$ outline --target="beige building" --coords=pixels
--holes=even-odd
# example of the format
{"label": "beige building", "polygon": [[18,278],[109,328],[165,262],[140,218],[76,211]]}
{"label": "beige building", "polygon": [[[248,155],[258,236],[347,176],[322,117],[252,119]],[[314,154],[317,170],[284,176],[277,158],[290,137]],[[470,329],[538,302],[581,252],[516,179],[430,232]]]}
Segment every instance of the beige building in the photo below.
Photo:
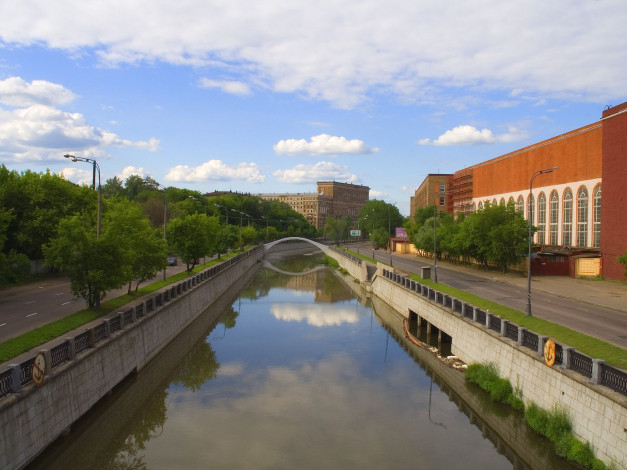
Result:
{"label": "beige building", "polygon": [[258,194],[262,199],[275,200],[286,203],[293,209],[301,214],[312,224],[317,228],[322,228],[328,216],[337,218],[349,216],[353,221],[357,219],[360,210],[369,201],[369,187],[365,186],[346,183],[330,182],[317,182],[317,193]]}

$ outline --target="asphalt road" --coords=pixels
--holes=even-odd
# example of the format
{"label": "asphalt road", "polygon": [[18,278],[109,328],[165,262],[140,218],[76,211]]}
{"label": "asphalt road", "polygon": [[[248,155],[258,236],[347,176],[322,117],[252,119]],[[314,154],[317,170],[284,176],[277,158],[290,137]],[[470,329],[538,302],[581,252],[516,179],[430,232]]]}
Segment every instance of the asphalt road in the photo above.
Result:
{"label": "asphalt road", "polygon": [[[73,297],[70,290],[70,283],[68,278],[60,276],[16,287],[7,288],[0,290],[0,343],[62,318],[68,315],[84,309],[86,305],[83,299]],[[185,265],[179,262],[177,266],[168,266],[165,273],[168,277],[185,270]],[[127,286],[111,291],[106,296],[104,300],[114,298],[127,292]],[[162,279],[162,271],[155,279]],[[146,280],[140,287],[151,282]]]}
{"label": "asphalt road", "polygon": [[[544,292],[536,285],[547,280],[542,278],[534,278],[532,282],[532,315],[565,326],[579,332],[593,336],[627,350],[627,314],[589,302],[567,297],[567,293],[560,295]],[[526,278],[522,278],[519,286],[493,278],[487,273],[479,276],[468,269],[449,269],[438,265],[437,272],[438,282],[454,287],[523,312],[525,311],[527,298]],[[396,268],[410,272],[419,273],[421,267],[429,265],[433,271],[433,263],[428,263],[421,259],[395,255],[382,250],[374,250],[375,259],[390,264]],[[374,252],[367,244],[359,247],[361,253],[372,256]],[[350,248],[356,251],[356,246]]]}

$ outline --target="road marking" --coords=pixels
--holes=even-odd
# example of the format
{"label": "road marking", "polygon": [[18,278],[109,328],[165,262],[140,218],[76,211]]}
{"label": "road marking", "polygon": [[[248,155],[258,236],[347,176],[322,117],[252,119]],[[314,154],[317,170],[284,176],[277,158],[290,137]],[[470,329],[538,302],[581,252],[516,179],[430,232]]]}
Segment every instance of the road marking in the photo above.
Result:
{"label": "road marking", "polygon": [[68,301],[61,304],[62,305],[66,305],[71,303],[71,301]]}
{"label": "road marking", "polygon": [[7,325],[5,324],[7,323],[2,323],[1,325],[0,323],[0,327]]}
{"label": "road marking", "polygon": [[27,315],[26,316],[27,318],[31,316],[36,315],[39,313],[37,312]]}
{"label": "road marking", "polygon": [[60,292],[60,293],[55,294],[56,296],[60,295],[64,295],[64,292]]}
{"label": "road marking", "polygon": [[29,301],[24,303],[27,305],[33,303],[37,302],[35,301]]}

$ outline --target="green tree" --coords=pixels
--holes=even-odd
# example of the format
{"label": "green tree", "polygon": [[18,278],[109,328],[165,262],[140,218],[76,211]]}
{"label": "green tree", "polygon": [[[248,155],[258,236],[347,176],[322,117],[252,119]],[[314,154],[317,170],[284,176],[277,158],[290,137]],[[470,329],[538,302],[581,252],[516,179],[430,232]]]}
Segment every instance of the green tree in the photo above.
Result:
{"label": "green tree", "polygon": [[103,197],[108,198],[125,196],[126,192],[121,178],[114,176],[113,178],[107,179],[105,183],[102,187],[102,191]]}
{"label": "green tree", "polygon": [[333,217],[327,217],[325,223],[323,230],[324,236],[330,239],[335,241],[336,243],[341,244],[341,241],[347,239],[348,237],[349,224],[350,220],[348,217],[342,218],[337,219]]}
{"label": "green tree", "polygon": [[128,285],[129,294],[132,288],[132,282],[135,281],[135,291],[142,282],[154,278],[159,271],[165,268],[167,261],[167,251],[166,242],[163,238],[163,233],[152,227],[148,219],[144,216],[140,205],[124,199],[118,199],[108,203],[104,221],[105,229],[104,237],[110,237],[118,242],[123,248],[123,254],[120,262],[124,267]]}
{"label": "green tree", "polygon": [[243,245],[248,245],[254,242],[258,237],[258,236],[257,232],[253,226],[247,226],[242,228],[241,232],[241,236]]}
{"label": "green tree", "polygon": [[238,232],[237,228],[232,225],[223,226],[218,230],[216,238],[216,250],[219,259],[221,253],[227,253],[229,249],[235,247],[239,239]]}
{"label": "green tree", "polygon": [[168,243],[172,252],[177,253],[181,259],[186,265],[189,273],[202,257],[212,253],[216,248],[216,243],[219,227],[218,222],[216,217],[208,217],[203,214],[189,215],[182,219],[179,218],[171,220],[167,229]]}
{"label": "green tree", "polygon": [[360,211],[358,218],[358,222],[360,229],[364,230],[370,235],[372,235],[372,231],[378,228],[384,229],[389,236],[396,227],[402,227],[405,221],[398,209],[394,204],[387,203],[384,201],[375,199],[367,202]]}
{"label": "green tree", "polygon": [[96,239],[96,232],[92,219],[84,215],[76,215],[62,219],[59,223],[57,234],[44,248],[45,263],[60,270],[69,276],[71,284],[71,290],[74,295],[82,297],[90,308],[95,307],[108,291],[122,286],[127,280],[125,266],[120,261],[123,257],[123,248],[115,238],[110,236],[102,236]]}

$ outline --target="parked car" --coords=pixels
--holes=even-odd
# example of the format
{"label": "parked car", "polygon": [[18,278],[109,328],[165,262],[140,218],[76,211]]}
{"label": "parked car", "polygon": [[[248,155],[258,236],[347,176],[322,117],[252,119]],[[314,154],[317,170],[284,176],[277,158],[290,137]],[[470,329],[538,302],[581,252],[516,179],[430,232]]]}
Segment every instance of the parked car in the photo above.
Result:
{"label": "parked car", "polygon": [[169,267],[170,266],[176,266],[177,264],[177,257],[174,255],[169,255],[167,259]]}

